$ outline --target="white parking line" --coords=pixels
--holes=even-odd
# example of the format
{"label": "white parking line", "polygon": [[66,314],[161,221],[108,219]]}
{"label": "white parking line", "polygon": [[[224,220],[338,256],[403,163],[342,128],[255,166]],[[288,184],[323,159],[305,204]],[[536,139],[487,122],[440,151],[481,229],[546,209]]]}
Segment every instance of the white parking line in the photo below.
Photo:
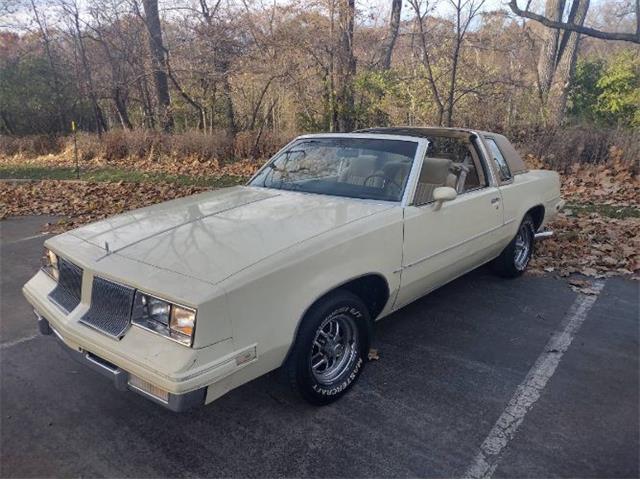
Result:
{"label": "white parking line", "polygon": [[19,344],[27,342],[36,338],[40,336],[40,335],[41,334],[37,333],[30,336],[11,341],[5,342],[1,344],[0,345],[0,349],[4,350],[4,349],[12,347]]}
{"label": "white parking line", "polygon": [[4,245],[11,245],[26,241],[27,241],[35,239],[49,235],[48,233],[42,233],[38,234],[13,240],[6,242],[4,242]]}
{"label": "white parking line", "polygon": [[588,313],[594,304],[604,285],[603,281],[594,282],[592,289],[596,295],[589,295],[579,294],[560,326],[550,339],[523,381],[517,388],[507,406],[482,444],[473,462],[467,469],[465,474],[466,478],[490,478],[498,465],[501,452],[515,435],[525,416],[539,398],[548,381],[554,373],[563,355],[570,346],[575,335],[585,320]]}

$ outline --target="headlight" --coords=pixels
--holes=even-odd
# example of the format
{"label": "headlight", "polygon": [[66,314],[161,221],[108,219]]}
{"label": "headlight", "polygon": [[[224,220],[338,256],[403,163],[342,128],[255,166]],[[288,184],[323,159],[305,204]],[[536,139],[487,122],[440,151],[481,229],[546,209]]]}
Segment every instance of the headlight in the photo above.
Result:
{"label": "headlight", "polygon": [[59,277],[58,258],[56,254],[47,248],[45,246],[41,260],[42,268],[48,275],[56,281],[58,281]]}
{"label": "headlight", "polygon": [[177,305],[141,292],[137,292],[135,298],[132,319],[132,323],[167,337],[184,345],[191,346],[195,327],[196,310],[190,308]]}

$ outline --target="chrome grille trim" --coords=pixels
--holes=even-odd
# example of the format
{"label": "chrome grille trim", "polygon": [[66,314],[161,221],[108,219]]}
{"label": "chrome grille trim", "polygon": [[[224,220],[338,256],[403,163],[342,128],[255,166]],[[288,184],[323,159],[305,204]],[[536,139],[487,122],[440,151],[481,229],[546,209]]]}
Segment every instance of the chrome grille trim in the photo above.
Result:
{"label": "chrome grille trim", "polygon": [[90,309],[81,317],[80,322],[103,333],[116,339],[120,339],[130,326],[131,311],[132,311],[135,289],[116,283],[110,281],[96,276],[93,280]]}
{"label": "chrome grille trim", "polygon": [[59,280],[55,288],[49,293],[48,298],[66,313],[70,313],[79,305],[81,298],[81,291],[83,271],[80,267],[61,257],[58,257]]}

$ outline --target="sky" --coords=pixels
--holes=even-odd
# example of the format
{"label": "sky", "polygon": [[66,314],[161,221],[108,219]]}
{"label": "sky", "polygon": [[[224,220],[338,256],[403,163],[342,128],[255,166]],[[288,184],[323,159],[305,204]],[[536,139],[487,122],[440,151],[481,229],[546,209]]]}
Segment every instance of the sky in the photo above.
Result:
{"label": "sky", "polygon": [[[387,22],[390,12],[391,0],[356,0],[357,8],[364,22],[381,25]],[[27,8],[20,9],[9,16],[0,7],[0,13],[5,13],[4,18],[0,19],[0,29],[19,30],[18,25],[23,25],[31,23],[31,13],[28,0],[0,0],[0,3],[10,6],[22,5]],[[422,0],[436,5],[432,13],[438,16],[448,16],[452,11],[451,0]],[[492,11],[502,9],[509,11],[508,0],[484,0],[482,11]],[[59,4],[58,0],[36,0],[37,4],[46,12],[48,4],[54,8]],[[608,2],[619,2],[623,0],[591,0],[591,11]],[[405,0],[403,7],[403,18],[408,19],[412,18],[413,12]],[[540,11],[545,0],[532,0],[530,8],[534,11]],[[255,4],[263,3],[266,7],[275,1],[280,4],[285,4],[291,0],[257,0]],[[161,11],[163,6],[173,5],[175,0],[159,0]],[[87,4],[87,0],[76,0],[81,9]],[[528,0],[518,0],[523,8]],[[477,2],[482,0],[472,0]],[[250,0],[250,4],[255,3]]]}

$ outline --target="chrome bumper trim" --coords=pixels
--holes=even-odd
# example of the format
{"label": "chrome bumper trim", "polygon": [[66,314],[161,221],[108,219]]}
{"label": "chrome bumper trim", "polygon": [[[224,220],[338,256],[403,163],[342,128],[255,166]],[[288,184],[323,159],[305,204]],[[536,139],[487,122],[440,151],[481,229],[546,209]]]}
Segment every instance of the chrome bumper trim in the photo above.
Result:
{"label": "chrome bumper trim", "polygon": [[174,412],[182,412],[198,406],[203,406],[206,396],[207,387],[203,387],[199,389],[183,394],[178,394],[168,393],[168,402],[129,384],[129,373],[117,366],[88,351],[73,349],[66,345],[63,338],[55,328],[51,326],[47,319],[34,310],[38,325],[39,331],[44,335],[54,335],[64,350],[76,361],[86,366],[92,370],[112,380],[116,389],[122,391],[130,390]]}

